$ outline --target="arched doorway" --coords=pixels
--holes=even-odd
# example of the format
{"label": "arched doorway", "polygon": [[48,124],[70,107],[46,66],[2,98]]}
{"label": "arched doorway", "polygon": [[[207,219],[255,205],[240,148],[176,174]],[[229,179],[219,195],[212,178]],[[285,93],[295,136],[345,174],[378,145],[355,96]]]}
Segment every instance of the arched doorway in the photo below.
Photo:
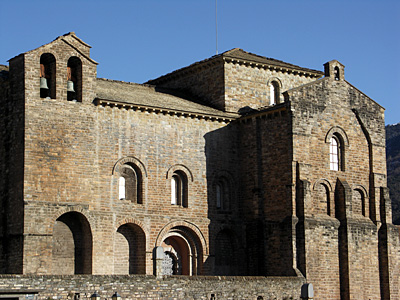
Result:
{"label": "arched doorway", "polygon": [[165,275],[190,275],[190,260],[191,252],[188,244],[184,237],[177,235],[172,235],[164,240],[161,246],[163,247],[165,254],[163,264],[163,270],[165,270]]}
{"label": "arched doorway", "polygon": [[144,231],[137,225],[132,223],[128,223],[120,226],[116,232],[114,248],[114,274],[145,274],[145,240],[146,240]]}
{"label": "arched doorway", "polygon": [[92,274],[92,235],[89,223],[83,214],[76,212],[69,212],[60,216],[55,222],[53,230],[52,257],[53,274],[59,274],[63,275],[74,274]]}
{"label": "arched doorway", "polygon": [[163,249],[164,253],[164,259],[162,265],[162,275],[197,275],[201,274],[203,255],[202,256],[203,250],[199,237],[190,228],[183,226],[177,226],[172,228],[162,237],[160,245]]}

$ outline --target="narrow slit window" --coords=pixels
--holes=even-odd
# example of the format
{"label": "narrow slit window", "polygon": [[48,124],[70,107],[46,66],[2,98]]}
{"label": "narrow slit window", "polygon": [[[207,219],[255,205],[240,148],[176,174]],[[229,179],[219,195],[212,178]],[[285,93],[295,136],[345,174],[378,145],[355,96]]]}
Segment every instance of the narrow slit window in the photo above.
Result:
{"label": "narrow slit window", "polygon": [[216,202],[216,208],[222,210],[226,211],[230,209],[230,187],[229,183],[227,179],[221,176],[215,186]]}
{"label": "narrow slit window", "polygon": [[171,180],[171,205],[179,205],[178,198],[179,191],[178,190],[178,180],[177,176],[174,175]]}
{"label": "narrow slit window", "polygon": [[216,187],[216,207],[220,209],[222,206],[223,190],[220,184],[217,184]]}

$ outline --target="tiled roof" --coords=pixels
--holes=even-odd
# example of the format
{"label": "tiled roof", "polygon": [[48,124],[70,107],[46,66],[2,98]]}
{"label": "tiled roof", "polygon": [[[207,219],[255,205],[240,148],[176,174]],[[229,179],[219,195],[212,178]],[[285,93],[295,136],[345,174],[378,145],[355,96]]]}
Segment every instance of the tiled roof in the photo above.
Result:
{"label": "tiled roof", "polygon": [[322,71],[305,68],[278,60],[271,58],[266,57],[247,52],[239,48],[235,48],[233,49],[192,64],[152,80],[150,80],[146,83],[153,84],[157,84],[161,80],[167,79],[170,75],[177,75],[183,71],[187,71],[198,65],[204,64],[208,62],[214,61],[222,58],[228,60],[253,64],[260,67],[264,66],[268,67],[277,68],[294,71],[306,73],[316,77],[322,77],[324,73]]}
{"label": "tiled roof", "polygon": [[222,57],[242,60],[244,61],[257,63],[270,66],[274,66],[281,67],[293,70],[297,70],[306,72],[315,73],[323,75],[322,71],[305,68],[278,60],[271,58],[266,57],[247,52],[239,48],[235,48],[225,52],[220,55],[224,56]]}
{"label": "tiled roof", "polygon": [[229,118],[234,118],[238,116],[236,114],[228,113],[197,103],[178,97],[168,94],[156,91],[155,87],[146,85],[110,80],[101,78],[97,78],[97,83],[96,98],[103,100],[108,100],[121,103],[134,104],[139,106],[157,108],[174,111],[194,113]]}

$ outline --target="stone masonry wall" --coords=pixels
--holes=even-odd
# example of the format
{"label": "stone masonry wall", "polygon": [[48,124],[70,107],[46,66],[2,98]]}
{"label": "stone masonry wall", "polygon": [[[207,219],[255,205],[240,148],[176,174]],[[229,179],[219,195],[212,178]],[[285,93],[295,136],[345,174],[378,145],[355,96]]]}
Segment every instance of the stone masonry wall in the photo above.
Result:
{"label": "stone masonry wall", "polygon": [[25,90],[24,73],[25,61],[23,56],[18,56],[10,61],[10,69],[7,81],[2,84],[4,94],[2,94],[0,114],[4,126],[0,126],[0,133],[2,140],[1,146],[2,158],[0,161],[0,168],[3,179],[0,190],[2,206],[1,231],[4,262],[0,267],[4,272],[13,273],[20,273],[22,269],[23,225],[23,194],[24,134],[24,104]]}
{"label": "stone masonry wall", "polygon": [[[338,220],[330,217],[321,215],[316,217],[305,219],[305,237],[306,241],[305,248],[305,259],[306,265],[302,272],[307,275],[307,279],[315,285],[315,298],[334,299],[340,299],[340,279],[338,270],[339,266],[339,239],[338,228],[340,224]],[[299,248],[298,249],[297,255],[302,255],[302,254]]]}
{"label": "stone masonry wall", "polygon": [[[146,234],[147,273],[152,273],[151,253],[161,229],[169,223],[179,220],[189,221],[199,228],[208,241],[210,219],[214,221],[215,203],[207,203],[207,183],[218,168],[235,173],[233,166],[235,161],[229,153],[234,150],[232,132],[228,129],[218,136],[218,141],[212,138],[205,140],[203,136],[225,125],[221,123],[121,110],[115,108],[87,106],[77,103],[38,99],[34,107],[28,112],[35,115],[35,120],[29,127],[29,136],[36,137],[27,146],[26,220],[25,231],[35,235],[26,238],[27,246],[25,251],[49,251],[50,247],[52,228],[57,218],[62,214],[71,210],[83,213],[87,218],[92,229],[94,245],[94,272],[106,274],[112,273],[114,245],[113,240],[119,226],[128,223],[136,222]],[[113,169],[120,158],[134,157],[141,161],[146,169],[143,205],[118,199],[118,176],[113,174]],[[189,180],[189,203],[188,208],[170,205],[170,183],[166,177],[168,169],[177,164],[186,166],[193,176],[193,180]],[[217,164],[212,164],[216,154],[211,145],[219,142],[224,144],[219,150],[229,154],[219,160]],[[43,252],[37,259],[48,260]],[[33,263],[32,256],[26,255],[27,262]],[[33,266],[26,272],[38,272]],[[41,272],[50,272],[50,265]],[[39,245],[39,234],[44,244]],[[208,249],[204,249],[204,254],[208,253]]]}
{"label": "stone masonry wall", "polygon": [[[268,69],[256,68],[242,64],[232,63],[225,62],[224,66],[225,76],[225,110],[231,112],[236,112],[242,108],[248,106],[252,108],[258,108],[270,105],[270,90],[269,83],[274,80],[279,83],[281,94],[285,91],[316,80],[315,78],[284,73],[282,72]],[[283,97],[282,95],[279,102],[283,102]]]}
{"label": "stone masonry wall", "polygon": [[[375,181],[371,181],[371,173],[386,174],[384,151],[385,142],[383,132],[384,124],[382,108],[343,80],[336,81],[328,77],[318,82],[289,91],[288,96],[293,114],[294,159],[298,164],[299,179],[310,182],[309,192],[297,204],[301,210],[300,217],[302,223],[304,214],[306,257],[306,276],[311,282],[315,281],[315,297],[320,297],[329,289],[338,297],[337,283],[340,274],[341,297],[356,299],[362,295],[370,299],[380,299],[379,276],[378,227],[373,222],[379,219],[379,193],[378,186],[386,186],[383,176],[377,175]],[[330,170],[329,159],[330,136],[334,132],[341,134],[344,159],[343,169],[336,171]],[[301,257],[303,251],[299,247],[297,254]],[[337,218],[340,222],[340,227],[336,226]],[[320,191],[321,184],[324,188],[322,195]],[[322,254],[324,259],[316,260]],[[339,249],[337,253],[331,249]],[[331,240],[324,238],[331,236]],[[313,228],[312,232],[307,228]]]}
{"label": "stone masonry wall", "polygon": [[[145,252],[145,274],[153,274],[152,250],[163,241],[158,240],[163,229],[178,226],[184,227],[191,232],[196,232],[196,239],[202,243],[199,258],[198,274],[208,274],[213,272],[213,253],[209,252],[219,231],[228,226],[221,226],[221,215],[233,219],[238,217],[236,203],[237,185],[236,133],[235,129],[222,122],[173,115],[121,109],[114,107],[95,106],[92,102],[95,97],[94,79],[96,74],[94,63],[61,41],[57,41],[26,54],[26,83],[28,87],[26,100],[25,177],[24,191],[25,207],[25,220],[24,273],[47,274],[67,274],[71,268],[55,268],[52,264],[53,246],[58,237],[53,236],[55,223],[61,216],[78,217],[86,220],[80,226],[89,228],[82,241],[82,248],[93,239],[93,248],[81,250],[93,257],[93,261],[87,261],[83,270],[97,274],[114,274],[114,264],[119,264],[113,254],[118,247],[117,229],[124,224],[133,224],[145,237],[141,247]],[[115,170],[120,159],[128,158],[137,162],[143,170],[143,200],[141,204],[119,199],[118,190],[119,175]],[[39,90],[38,70],[40,55],[48,52],[55,55],[57,68],[57,84],[56,99],[40,99]],[[83,76],[83,102],[67,101],[64,64],[73,55],[82,60]],[[231,179],[232,208],[224,214],[217,213],[212,183],[223,174]],[[171,204],[171,170],[185,170],[188,178],[188,208]],[[240,228],[227,227],[236,240],[241,236]],[[60,257],[71,257],[68,253],[59,253]]]}
{"label": "stone masonry wall", "polygon": [[[211,106],[229,112],[236,112],[245,107],[258,108],[270,105],[270,92],[269,83],[273,80],[279,83],[281,93],[292,88],[314,81],[316,77],[301,76],[297,74],[290,74],[274,70],[248,66],[248,65],[223,61],[222,57],[198,65],[190,67],[185,71],[177,71],[177,75],[170,74],[167,79],[163,78],[157,79],[157,86],[178,90],[186,91]],[[279,102],[283,102],[282,95]]]}
{"label": "stone masonry wall", "polygon": [[240,153],[242,181],[241,197],[243,204],[243,214],[246,218],[248,251],[250,252],[249,261],[250,268],[257,269],[260,275],[270,275],[281,274],[290,275],[293,270],[293,259],[291,219],[292,211],[292,189],[291,140],[290,116],[286,104],[280,104],[253,117],[243,117],[240,122]]}
{"label": "stone masonry wall", "polygon": [[[6,148],[6,134],[5,130],[4,130],[7,126],[6,119],[6,104],[9,100],[9,90],[8,71],[8,67],[0,64],[0,128],[3,129],[0,134],[0,171],[2,174],[6,174],[6,165],[5,160],[7,151]],[[6,256],[4,244],[5,244],[4,238],[6,234],[6,205],[5,207],[6,199],[6,176],[0,176],[0,242],[0,273],[5,273]]]}
{"label": "stone masonry wall", "polygon": [[56,300],[67,299],[74,299],[75,293],[79,293],[82,300],[87,300],[96,290],[102,299],[110,299],[116,290],[121,295],[122,300],[141,299],[157,300],[166,299],[188,299],[204,300],[213,299],[218,300],[239,299],[248,300],[265,299],[300,299],[301,285],[306,281],[302,278],[290,277],[201,277],[176,276],[161,278],[150,276],[133,275],[129,276],[91,276],[87,275],[79,276],[20,276],[0,275],[0,295],[12,291],[25,290],[38,291],[37,300],[43,300],[52,299]]}
{"label": "stone masonry wall", "polygon": [[222,59],[218,59],[211,62],[204,63],[201,65],[192,67],[191,69],[185,72],[178,71],[176,76],[169,76],[167,80],[161,79],[157,79],[157,86],[183,92],[191,98],[198,99],[210,106],[221,110],[225,110],[224,93],[224,65]]}

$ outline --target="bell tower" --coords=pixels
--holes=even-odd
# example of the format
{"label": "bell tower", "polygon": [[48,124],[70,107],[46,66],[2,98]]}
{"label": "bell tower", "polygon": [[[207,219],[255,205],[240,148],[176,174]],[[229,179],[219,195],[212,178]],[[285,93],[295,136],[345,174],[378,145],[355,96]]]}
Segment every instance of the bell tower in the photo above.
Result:
{"label": "bell tower", "polygon": [[338,81],[342,81],[345,79],[344,74],[344,70],[345,66],[335,59],[324,64],[324,69],[325,77],[329,77],[334,80]]}

